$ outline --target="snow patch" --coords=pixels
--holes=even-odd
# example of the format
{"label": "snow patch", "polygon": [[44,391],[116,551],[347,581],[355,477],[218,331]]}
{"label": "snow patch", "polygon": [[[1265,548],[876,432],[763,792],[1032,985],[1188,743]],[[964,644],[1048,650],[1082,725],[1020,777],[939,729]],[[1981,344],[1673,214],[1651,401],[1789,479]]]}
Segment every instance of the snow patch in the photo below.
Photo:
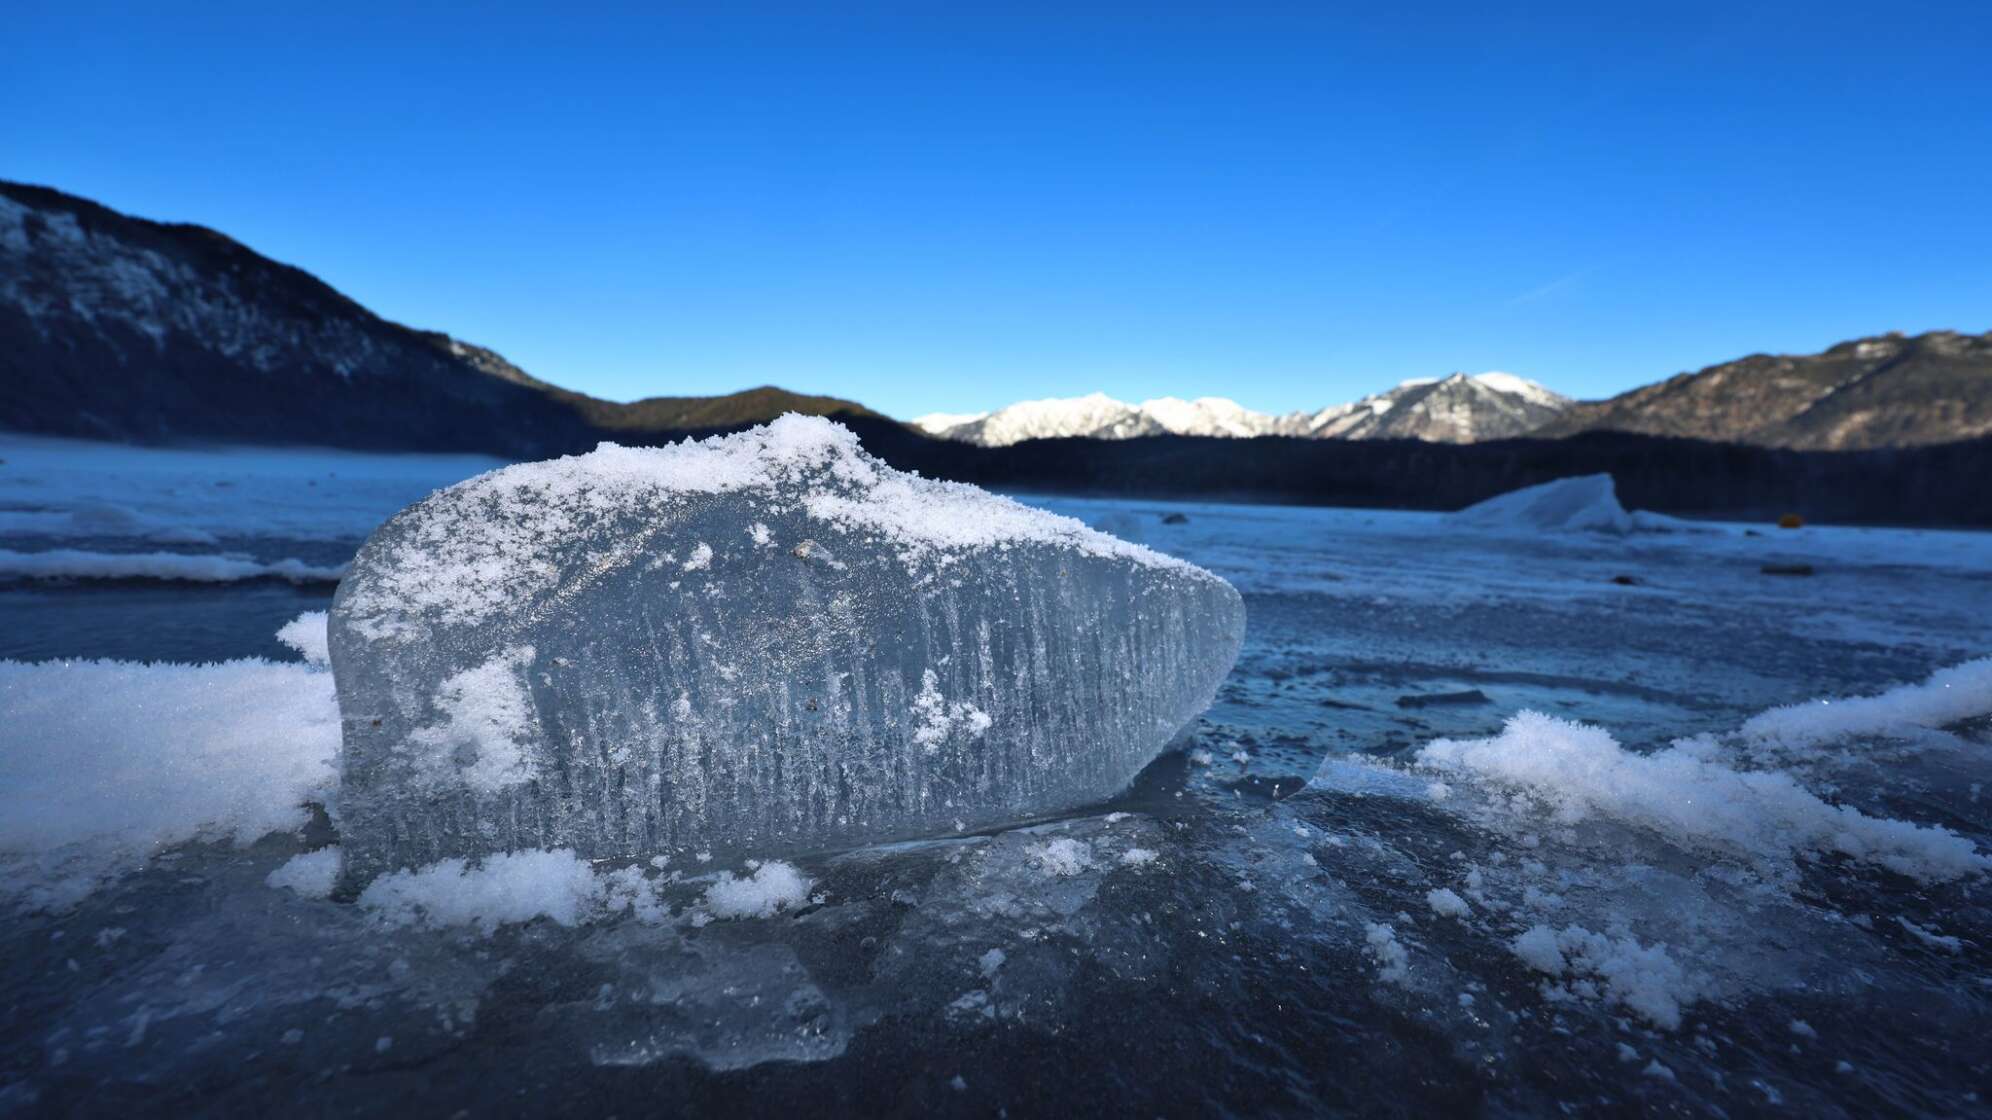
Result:
{"label": "snow patch", "polygon": [[328,611],[309,611],[302,613],[275,633],[278,640],[300,654],[308,665],[328,668],[330,663],[328,627]]}
{"label": "snow patch", "polygon": [[1946,881],[1985,872],[1992,864],[1968,839],[1938,827],[1867,816],[1852,807],[1827,804],[1781,771],[1740,771],[1711,760],[1691,747],[1678,746],[1645,756],[1626,751],[1604,730],[1525,710],[1510,718],[1499,736],[1475,740],[1434,740],[1414,759],[1419,766],[1518,790],[1535,799],[1556,822],[1573,823],[1594,814],[1657,832],[1684,846],[1745,858],[1761,865],[1788,864],[1802,852],[1834,852],[1926,882]]}
{"label": "snow patch", "polygon": [[1783,749],[1806,748],[1863,735],[1888,735],[1940,727],[1992,712],[1992,656],[1941,669],[1923,683],[1900,686],[1872,696],[1844,699],[1824,699],[1772,709],[1744,722],[1740,735],[1754,743]]}
{"label": "snow patch", "polygon": [[992,724],[992,719],[978,707],[964,702],[948,703],[939,691],[939,677],[933,669],[923,670],[922,688],[913,701],[913,712],[916,722],[912,738],[930,754],[936,753],[949,738],[959,735],[971,740],[980,738]]}
{"label": "snow patch", "polygon": [[527,922],[543,917],[567,927],[590,921],[604,906],[608,885],[571,848],[548,851],[533,850],[487,856],[474,866],[462,858],[449,859],[417,869],[396,871],[376,878],[361,894],[358,902],[385,926],[472,926],[488,933],[503,925]]}
{"label": "snow patch", "polygon": [[30,552],[0,550],[0,579],[64,580],[103,580],[140,579],[183,582],[223,583],[272,578],[299,584],[337,582],[345,573],[347,565],[312,565],[292,557],[267,563],[236,553],[204,555],[164,552],[112,553],[67,549]]}
{"label": "snow patch", "polygon": [[745,878],[726,873],[705,892],[704,907],[716,919],[768,918],[784,910],[799,907],[807,901],[812,882],[791,865],[777,860],[761,863]]}
{"label": "snow patch", "polygon": [[437,782],[457,781],[483,792],[494,792],[525,783],[537,775],[525,748],[535,738],[533,703],[522,675],[534,656],[533,646],[520,646],[446,679],[438,690],[437,707],[444,718],[441,723],[419,728],[409,736],[410,746],[421,751],[422,770]]}
{"label": "snow patch", "polygon": [[30,906],[63,909],[121,870],[142,865],[151,852],[201,837],[248,843],[271,832],[296,830],[307,822],[306,801],[328,802],[336,789],[339,718],[331,674],[297,663],[240,660],[213,665],[145,664],[103,661],[0,662],[0,839],[0,892]]}
{"label": "snow patch", "polygon": [[1085,842],[1069,837],[1060,837],[1029,849],[1028,859],[1044,873],[1054,877],[1070,877],[1090,868],[1093,864],[1091,848]]}
{"label": "snow patch", "polygon": [[1630,936],[1613,938],[1573,925],[1560,930],[1539,923],[1518,936],[1510,946],[1515,955],[1530,967],[1549,976],[1574,980],[1558,993],[1580,996],[1591,994],[1625,1006],[1658,1027],[1671,1031],[1680,1025],[1682,1007],[1700,998],[1701,988],[1661,945],[1646,946]]}

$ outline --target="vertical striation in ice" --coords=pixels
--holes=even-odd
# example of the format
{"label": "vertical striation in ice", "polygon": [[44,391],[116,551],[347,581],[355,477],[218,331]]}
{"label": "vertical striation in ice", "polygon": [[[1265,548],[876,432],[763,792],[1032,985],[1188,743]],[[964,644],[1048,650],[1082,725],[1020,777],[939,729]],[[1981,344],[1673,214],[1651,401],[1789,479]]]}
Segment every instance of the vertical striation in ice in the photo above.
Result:
{"label": "vertical striation in ice", "polygon": [[1245,616],[1237,591],[1207,571],[977,489],[896,472],[862,452],[853,434],[829,421],[792,415],[737,435],[646,450],[605,444],[591,454],[500,469],[439,492],[389,520],[362,548],[331,610],[330,643],[343,724],[340,815],[348,873],[361,883],[388,869],[505,850],[567,847],[591,859],[682,850],[799,851],[982,826],[1085,803],[1117,792],[1209,703],[1240,648]]}

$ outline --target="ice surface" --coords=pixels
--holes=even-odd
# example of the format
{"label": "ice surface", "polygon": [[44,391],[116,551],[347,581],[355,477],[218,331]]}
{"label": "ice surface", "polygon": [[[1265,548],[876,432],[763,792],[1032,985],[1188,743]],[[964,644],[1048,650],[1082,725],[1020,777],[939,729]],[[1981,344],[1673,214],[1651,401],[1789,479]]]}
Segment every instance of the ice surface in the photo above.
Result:
{"label": "ice surface", "polygon": [[739,435],[649,450],[605,445],[593,454],[502,469],[442,491],[391,520],[362,549],[332,608],[330,640],[344,723],[341,800],[347,869],[361,882],[389,869],[502,850],[570,848],[588,859],[704,849],[773,854],[984,826],[1096,800],[1121,789],[1211,699],[1243,640],[1243,606],[1232,587],[1201,569],[975,488],[905,476],[864,455],[851,433],[825,420],[792,416]]}
{"label": "ice surface", "polygon": [[[1190,734],[1195,766],[1165,755],[1110,804],[1015,827],[789,859],[808,896],[765,917],[719,921],[706,899],[718,882],[754,882],[762,866],[718,854],[711,861],[468,860],[366,905],[310,897],[335,857],[323,822],[297,807],[337,791],[252,776],[290,748],[307,712],[335,713],[330,674],[294,662],[270,675],[135,664],[64,687],[53,668],[0,698],[0,726],[31,709],[35,745],[0,782],[0,822],[34,818],[34,790],[104,777],[101,743],[116,742],[132,777],[92,815],[105,831],[150,814],[196,739],[200,782],[258,792],[254,813],[169,792],[173,820],[61,910],[0,912],[0,994],[18,1011],[0,1084],[0,1112],[91,1113],[138,1100],[158,1112],[405,1111],[410,1084],[472,1112],[504,1112],[549,1087],[582,1092],[601,1112],[766,1110],[804,1102],[829,1115],[1005,1108],[1018,1117],[1110,1087],[1120,1110],[1140,1113],[1729,1114],[1962,1116],[1985,1112],[1980,1041],[1992,1022],[1992,919],[1984,875],[1923,882],[1829,849],[1730,843],[1645,823],[1642,795],[1565,814],[1562,799],[1494,772],[1430,770],[1413,761],[1426,744],[1500,738],[1505,716],[1530,707],[1603,728],[1627,757],[1670,750],[1735,772],[1783,772],[1826,806],[1949,828],[1992,853],[1991,682],[1957,669],[1992,652],[1992,534],[1822,527],[1634,534],[1461,532],[1431,514],[1054,499],[1044,504],[1090,523],[1117,509],[1148,523],[1181,508],[1191,520],[1154,540],[1247,591],[1253,627],[1238,667]],[[262,517],[370,528],[427,489],[360,494],[319,469],[315,488],[274,453],[232,462],[231,489],[193,473],[129,498],[109,471],[93,497],[214,531],[233,550],[337,564],[351,551],[236,539]],[[213,657],[263,648],[268,632],[326,596],[268,581],[252,586],[7,588],[0,631],[105,620],[120,632],[217,631]],[[86,495],[58,478],[14,486],[14,453],[0,436],[0,535]],[[6,874],[69,868],[53,822],[15,834],[29,850]],[[761,516],[707,541],[717,568],[729,547],[791,548]],[[1513,946],[1538,925],[1554,940],[1562,974],[1536,969]],[[1396,697],[1470,688],[1490,704],[1405,711]],[[1372,924],[1402,951],[1402,978],[1383,979]],[[1772,560],[1815,563],[1813,580],[1762,578]],[[1640,791],[1610,764],[1574,782]],[[1796,717],[1805,733],[1776,739],[1746,732]],[[327,775],[338,746],[328,713],[317,739]],[[223,496],[270,502],[226,521]],[[1085,855],[1068,876],[1046,868],[1057,852]],[[1469,908],[1456,917],[1433,911],[1442,890]],[[134,642],[125,656],[191,658]],[[230,601],[279,604],[231,615]]]}

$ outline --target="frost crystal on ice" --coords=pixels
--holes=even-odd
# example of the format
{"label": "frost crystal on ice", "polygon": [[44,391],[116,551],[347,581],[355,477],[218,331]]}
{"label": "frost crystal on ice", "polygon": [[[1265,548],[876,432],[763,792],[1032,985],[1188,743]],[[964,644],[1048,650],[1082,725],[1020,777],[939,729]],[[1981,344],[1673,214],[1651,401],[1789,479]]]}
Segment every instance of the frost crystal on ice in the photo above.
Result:
{"label": "frost crystal on ice", "polygon": [[828,421],[792,416],[738,435],[647,450],[605,444],[592,454],[504,468],[441,491],[393,518],[365,544],[336,598],[329,633],[343,726],[341,821],[347,874],[362,883],[387,870],[494,852],[565,848],[587,859],[681,851],[799,851],[994,824],[1096,800],[1121,788],[1209,703],[1243,639],[1243,604],[1230,585],[1198,568],[977,489],[898,473],[861,452],[852,433]]}

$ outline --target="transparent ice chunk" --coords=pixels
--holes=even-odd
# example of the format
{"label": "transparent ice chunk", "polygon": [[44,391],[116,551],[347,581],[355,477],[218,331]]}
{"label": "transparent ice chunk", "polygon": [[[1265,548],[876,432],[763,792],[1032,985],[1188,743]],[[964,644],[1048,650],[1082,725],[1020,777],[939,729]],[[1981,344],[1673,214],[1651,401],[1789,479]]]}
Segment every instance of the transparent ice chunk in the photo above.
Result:
{"label": "transparent ice chunk", "polygon": [[343,723],[340,817],[348,875],[360,883],[387,869],[503,850],[570,847],[589,859],[682,851],[797,852],[986,826],[1095,801],[1120,789],[1211,701],[1241,644],[1245,612],[1235,589],[1207,571],[978,489],[899,473],[863,453],[852,433],[826,420],[791,416],[738,435],[647,450],[605,445],[588,455],[504,468],[439,492],[391,519],[362,548],[331,609],[330,642]]}

